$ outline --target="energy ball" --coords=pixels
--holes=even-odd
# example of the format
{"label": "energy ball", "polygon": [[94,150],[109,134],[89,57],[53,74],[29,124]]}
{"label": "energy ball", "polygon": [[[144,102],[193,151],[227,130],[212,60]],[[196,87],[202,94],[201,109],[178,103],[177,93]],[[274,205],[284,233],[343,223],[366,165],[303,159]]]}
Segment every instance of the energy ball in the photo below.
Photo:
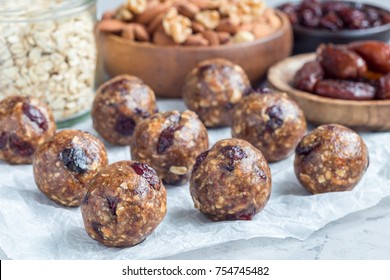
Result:
{"label": "energy ball", "polygon": [[185,102],[189,109],[196,112],[207,127],[227,126],[231,124],[232,118],[233,106],[238,103],[244,95],[251,91],[251,86],[247,76],[242,68],[225,59],[211,59],[203,61],[199,64],[187,75],[183,89],[183,97]]}
{"label": "energy ball", "polygon": [[108,164],[107,156],[105,148],[102,142],[97,138],[89,133],[76,130],[64,130],[57,133],[56,135],[40,146],[34,156],[33,167],[34,179],[39,189],[49,198],[60,205],[67,206],[79,206],[87,190],[87,186],[90,180],[104,167]]}
{"label": "energy ball", "polygon": [[30,164],[33,160],[33,155],[38,147],[55,134],[56,126],[52,112],[46,104],[33,97],[15,96],[11,96],[4,99],[0,103],[0,159],[12,164]]}
{"label": "energy ball", "polygon": [[108,142],[114,145],[129,145],[136,125],[142,120],[149,117],[157,112],[155,96],[153,90],[137,77],[126,75],[122,75],[116,77],[99,87],[93,105],[91,114],[95,130]]}
{"label": "energy ball", "polygon": [[150,118],[142,122],[136,127],[131,144],[131,153],[132,159],[144,162],[155,169],[164,183],[171,185],[180,185],[188,182],[193,166],[198,155],[208,149],[208,135],[207,130],[196,114],[191,111],[187,110],[181,113],[177,111],[170,111],[163,113],[156,114]]}
{"label": "energy ball", "polygon": [[163,219],[167,210],[166,206],[167,200],[164,186],[154,170],[146,164],[133,161],[120,161],[103,168],[89,184],[88,191],[83,200],[81,210],[85,228],[90,237],[102,243],[107,246],[116,247],[122,247],[133,246],[142,242],[153,232]]}
{"label": "energy ball", "polygon": [[358,183],[364,174],[369,164],[369,157],[367,148],[362,138],[352,130],[346,127],[335,124],[329,124],[320,126],[304,137],[299,144],[296,149],[294,165],[295,173],[300,183],[309,191],[314,194],[329,192],[347,191],[353,189]]}
{"label": "energy ball", "polygon": [[271,190],[271,173],[267,162],[260,151],[248,142],[244,140],[234,138],[219,141],[208,151],[203,153],[198,156],[192,174],[190,181],[190,192],[196,208],[211,219],[215,221],[226,220],[250,220],[259,212],[264,208],[270,196]]}
{"label": "energy ball", "polygon": [[255,94],[245,97],[235,108],[233,116],[232,129],[232,136],[236,138],[240,138],[249,142],[262,152],[267,161],[272,162],[280,161],[293,153],[299,142],[306,132],[306,121],[302,111],[295,102],[284,93],[275,92],[267,94]]}

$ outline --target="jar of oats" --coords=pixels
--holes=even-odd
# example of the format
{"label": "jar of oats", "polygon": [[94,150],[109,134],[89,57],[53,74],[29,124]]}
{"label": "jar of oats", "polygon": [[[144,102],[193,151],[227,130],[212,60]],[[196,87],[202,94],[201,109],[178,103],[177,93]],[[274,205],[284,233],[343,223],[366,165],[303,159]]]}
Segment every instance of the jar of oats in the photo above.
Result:
{"label": "jar of oats", "polygon": [[62,123],[79,118],[84,115],[90,110],[93,99],[96,62],[96,47],[93,29],[96,21],[96,0],[2,0],[0,4],[0,99],[12,95],[27,95],[39,98],[47,102],[52,109],[57,122]]}

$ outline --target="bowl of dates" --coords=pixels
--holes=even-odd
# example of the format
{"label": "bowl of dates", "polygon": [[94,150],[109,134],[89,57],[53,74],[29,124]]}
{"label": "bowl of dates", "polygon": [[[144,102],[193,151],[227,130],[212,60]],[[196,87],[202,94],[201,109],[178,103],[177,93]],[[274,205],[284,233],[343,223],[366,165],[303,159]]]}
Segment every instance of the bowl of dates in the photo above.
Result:
{"label": "bowl of dates", "polygon": [[390,109],[390,45],[379,41],[359,41],[343,45],[323,44],[318,47],[315,53],[301,54],[287,58],[271,67],[268,73],[268,80],[271,85],[281,91],[287,92],[291,97],[295,99],[302,109],[308,121],[315,124],[338,123],[356,129],[374,131],[381,131],[390,130],[390,122],[387,116]]}
{"label": "bowl of dates", "polygon": [[311,52],[315,50],[319,44],[326,43],[345,44],[353,41],[372,40],[378,40],[386,42],[390,40],[390,12],[384,8],[358,2],[342,1],[332,1],[305,0],[295,3],[286,3],[278,6],[278,9],[284,12],[288,17],[293,26],[294,36],[294,45],[293,52],[294,54]]}

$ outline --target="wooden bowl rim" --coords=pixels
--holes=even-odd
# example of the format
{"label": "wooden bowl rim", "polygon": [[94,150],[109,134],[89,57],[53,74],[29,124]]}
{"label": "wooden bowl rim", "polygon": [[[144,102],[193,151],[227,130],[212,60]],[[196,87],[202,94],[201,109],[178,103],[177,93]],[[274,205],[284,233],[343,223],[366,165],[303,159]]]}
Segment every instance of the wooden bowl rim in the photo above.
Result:
{"label": "wooden bowl rim", "polygon": [[311,57],[315,58],[315,53],[305,53],[289,57],[271,66],[267,74],[267,78],[271,85],[277,89],[292,94],[297,97],[302,99],[306,99],[314,102],[327,104],[332,105],[344,106],[351,107],[372,107],[370,106],[380,107],[384,106],[385,107],[390,106],[390,100],[364,100],[364,101],[336,99],[319,96],[312,93],[307,92],[296,89],[291,86],[289,82],[292,81],[287,81],[275,73],[280,68],[285,67],[285,65],[297,60],[306,60]]}
{"label": "wooden bowl rim", "polygon": [[282,36],[291,25],[286,15],[282,12],[278,10],[274,9],[274,10],[277,15],[281,20],[282,25],[276,31],[272,33],[267,36],[260,38],[250,42],[231,44],[232,45],[209,46],[202,47],[192,46],[182,46],[178,45],[172,46],[160,46],[153,44],[149,42],[146,43],[130,41],[123,38],[114,34],[101,32],[104,36],[109,38],[117,43],[130,47],[134,47],[155,50],[170,50],[186,52],[186,51],[191,52],[195,51],[200,52],[205,52],[217,50],[231,50],[254,46],[272,41]]}

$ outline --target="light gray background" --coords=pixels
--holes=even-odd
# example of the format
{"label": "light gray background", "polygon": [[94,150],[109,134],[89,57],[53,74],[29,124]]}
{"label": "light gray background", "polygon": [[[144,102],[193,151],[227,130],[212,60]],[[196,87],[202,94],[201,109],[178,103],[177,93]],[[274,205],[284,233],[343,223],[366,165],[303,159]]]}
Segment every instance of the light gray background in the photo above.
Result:
{"label": "light gray background", "polygon": [[[196,250],[167,258],[168,259],[386,259],[390,260],[390,197],[386,197],[377,205],[371,208],[351,214],[337,221],[330,223],[324,228],[314,233],[306,241],[300,241],[293,239],[258,238],[225,243],[217,246]],[[98,14],[109,8],[113,8],[122,3],[122,0],[98,0]],[[364,3],[370,3],[390,9],[390,2],[381,0],[365,0]],[[279,0],[268,0],[267,5],[273,6],[286,2]],[[7,255],[0,249],[0,259],[7,259]]]}

